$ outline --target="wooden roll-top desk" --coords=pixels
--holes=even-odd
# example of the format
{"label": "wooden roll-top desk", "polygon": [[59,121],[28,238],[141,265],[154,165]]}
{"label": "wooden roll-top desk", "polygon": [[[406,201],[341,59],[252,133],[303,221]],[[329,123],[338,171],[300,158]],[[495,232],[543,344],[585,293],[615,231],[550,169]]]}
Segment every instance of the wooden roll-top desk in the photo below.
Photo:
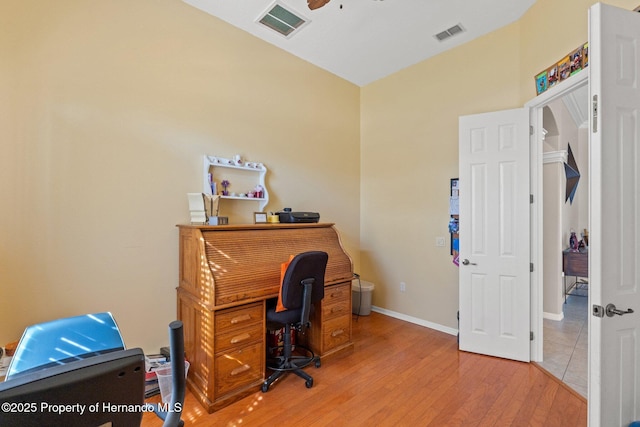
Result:
{"label": "wooden roll-top desk", "polygon": [[187,383],[190,389],[208,411],[212,412],[259,390],[265,378],[266,338],[267,334],[265,316],[266,299],[277,298],[280,285],[280,266],[292,255],[311,250],[321,250],[329,254],[325,278],[325,297],[312,315],[311,327],[301,339],[321,358],[353,350],[351,327],[351,281],[353,277],[352,261],[342,247],[338,233],[332,224],[265,224],[229,226],[179,226],[179,285],[177,291],[177,316],[184,324],[185,352],[190,364]]}

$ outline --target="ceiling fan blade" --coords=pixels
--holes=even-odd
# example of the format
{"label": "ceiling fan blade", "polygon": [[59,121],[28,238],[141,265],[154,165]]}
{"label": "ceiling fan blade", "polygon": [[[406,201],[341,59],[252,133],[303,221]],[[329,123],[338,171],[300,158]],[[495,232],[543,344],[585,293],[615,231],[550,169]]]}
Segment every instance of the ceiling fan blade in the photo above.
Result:
{"label": "ceiling fan blade", "polygon": [[327,4],[330,0],[307,0],[308,6],[310,10],[314,10],[319,8]]}

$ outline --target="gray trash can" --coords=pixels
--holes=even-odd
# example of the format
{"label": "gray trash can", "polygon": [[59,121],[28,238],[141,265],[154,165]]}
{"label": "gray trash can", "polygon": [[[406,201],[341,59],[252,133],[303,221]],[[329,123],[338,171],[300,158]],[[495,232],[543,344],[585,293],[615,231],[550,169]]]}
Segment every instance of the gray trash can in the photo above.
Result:
{"label": "gray trash can", "polygon": [[352,281],[352,313],[365,316],[370,314],[371,311],[372,293],[375,287],[373,283],[356,279]]}

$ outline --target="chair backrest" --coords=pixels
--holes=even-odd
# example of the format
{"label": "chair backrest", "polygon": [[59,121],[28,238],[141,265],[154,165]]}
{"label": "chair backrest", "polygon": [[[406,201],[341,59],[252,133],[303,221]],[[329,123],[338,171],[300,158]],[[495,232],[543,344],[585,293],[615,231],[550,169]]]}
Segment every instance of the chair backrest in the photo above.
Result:
{"label": "chair backrest", "polygon": [[324,279],[326,267],[328,259],[328,253],[321,251],[311,251],[297,254],[290,263],[284,275],[282,287],[282,299],[283,303],[289,310],[301,308],[303,300],[303,287],[301,282],[306,279],[314,279],[312,290],[311,302],[316,302],[324,299]]}

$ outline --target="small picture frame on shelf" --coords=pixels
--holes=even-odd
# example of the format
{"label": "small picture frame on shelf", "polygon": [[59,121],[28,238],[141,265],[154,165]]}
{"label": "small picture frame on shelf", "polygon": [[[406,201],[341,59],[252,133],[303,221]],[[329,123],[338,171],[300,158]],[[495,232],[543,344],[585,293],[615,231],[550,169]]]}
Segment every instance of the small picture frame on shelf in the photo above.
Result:
{"label": "small picture frame on shelf", "polygon": [[582,46],[571,52],[569,56],[570,60],[570,76],[582,70],[583,64],[583,48]]}
{"label": "small picture frame on shelf", "polygon": [[536,87],[536,92],[538,95],[547,90],[548,86],[548,79],[547,70],[546,70],[536,75],[535,79]]}
{"label": "small picture frame on shelf", "polygon": [[254,223],[256,224],[260,224],[267,223],[267,213],[265,212],[254,212]]}
{"label": "small picture frame on shelf", "polygon": [[566,79],[570,76],[570,65],[571,61],[569,56],[567,56],[561,60],[557,63],[558,71],[559,81],[562,81]]}

